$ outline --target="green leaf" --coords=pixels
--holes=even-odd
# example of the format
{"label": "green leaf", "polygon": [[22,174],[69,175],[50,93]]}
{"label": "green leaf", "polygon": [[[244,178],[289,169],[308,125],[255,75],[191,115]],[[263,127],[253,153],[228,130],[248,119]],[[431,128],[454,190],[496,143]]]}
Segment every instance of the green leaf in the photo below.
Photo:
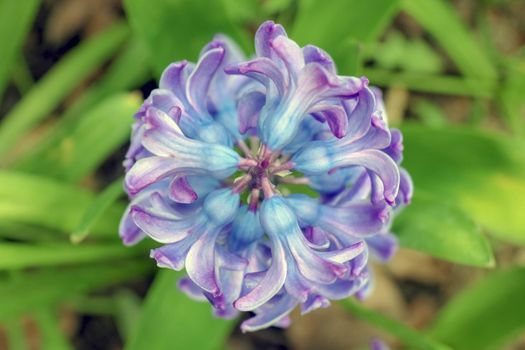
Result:
{"label": "green leaf", "polygon": [[410,206],[403,211],[395,220],[393,230],[399,238],[401,246],[421,251],[436,257],[462,264],[486,267],[494,265],[494,259],[490,245],[477,225],[464,213],[459,209],[445,203],[441,199],[422,194],[417,190]]}
{"label": "green leaf", "polygon": [[[15,172],[5,171],[0,171],[0,222],[8,222],[34,225],[69,233],[75,229],[86,211],[93,203],[95,196],[89,191],[38,176]],[[118,224],[125,208],[124,204],[118,203],[107,210],[102,217],[93,228],[93,233],[117,239]]]}
{"label": "green leaf", "polygon": [[27,337],[24,331],[24,327],[21,319],[16,318],[16,319],[6,322],[5,329],[6,327],[8,345],[8,349],[13,350],[28,350]]}
{"label": "green leaf", "polygon": [[0,64],[0,100],[1,100],[4,90],[14,68],[16,61],[20,54],[23,43],[29,30],[37,10],[40,4],[40,0],[11,1],[4,0],[0,2],[0,47],[2,47],[2,64]]}
{"label": "green leaf", "polygon": [[401,87],[405,87],[411,90],[417,91],[450,95],[456,95],[476,97],[485,97],[489,98],[494,96],[496,90],[497,84],[492,80],[477,78],[461,78],[453,76],[429,74],[414,72],[395,72],[383,69],[372,69],[368,68],[363,70],[363,74],[375,85],[383,85]]}
{"label": "green leaf", "polygon": [[302,45],[311,44],[317,45],[332,55],[338,65],[345,66],[346,52],[341,47],[341,43],[345,44],[348,39],[360,42],[369,42],[377,39],[398,12],[399,0],[371,0],[367,1],[353,0],[335,0],[331,1],[313,0],[300,0],[295,23],[291,31],[291,37]]}
{"label": "green leaf", "polygon": [[18,155],[13,166],[17,169],[22,169],[29,170],[36,166],[41,159],[55,147],[62,140],[68,137],[68,135],[77,124],[92,108],[103,100],[120,92],[124,92],[142,85],[148,78],[149,68],[149,59],[147,50],[142,43],[137,40],[130,40],[123,50],[110,65],[104,75],[91,87],[69,108],[65,112],[61,117],[59,122],[55,124],[51,133],[25,153]]}
{"label": "green leaf", "polygon": [[46,74],[31,90],[10,112],[3,120],[0,126],[0,156],[4,154],[11,149],[18,138],[30,129],[57,107],[66,96],[71,93],[72,89],[80,83],[114,53],[117,48],[121,45],[127,36],[128,30],[126,26],[120,23],[106,31],[80,45],[69,53]]}
{"label": "green leaf", "polygon": [[97,197],[85,213],[76,230],[72,233],[70,238],[73,243],[79,243],[85,239],[89,235],[90,231],[94,225],[99,220],[109,207],[117,201],[119,197],[123,195],[124,191],[123,184],[123,178],[119,178],[110,185],[101,193]]}
{"label": "green leaf", "polygon": [[40,336],[41,345],[41,349],[66,350],[72,350],[73,348],[63,331],[60,328],[58,317],[52,309],[47,308],[35,312],[33,316],[36,322]]}
{"label": "green leaf", "polygon": [[463,292],[450,301],[439,314],[435,323],[431,329],[432,335],[458,350],[465,350],[502,349],[505,342],[522,333],[525,328],[525,298],[525,268],[515,268],[502,272],[494,273]]}
{"label": "green leaf", "polygon": [[497,78],[497,73],[491,61],[462,22],[452,5],[446,1],[442,0],[426,0],[422,1],[406,0],[402,0],[402,8],[425,28],[441,45],[447,52],[451,58],[465,75],[471,77],[481,77],[493,79]]}
{"label": "green leaf", "polygon": [[185,59],[194,61],[204,45],[211,40],[216,33],[224,33],[238,39],[239,35],[235,28],[228,20],[228,14],[225,10],[222,1],[192,0],[158,0],[154,1],[148,0],[125,0],[124,5],[128,19],[137,36],[142,39],[150,51],[154,70],[158,77],[170,62]]}
{"label": "green leaf", "polygon": [[520,150],[524,149],[523,141],[464,128],[431,128],[414,125],[405,125],[403,129],[405,150],[403,166],[407,168],[413,178],[416,191],[421,190],[449,204],[456,206],[477,223],[489,229],[489,233],[507,241],[520,244],[525,244],[525,201],[525,155]]}
{"label": "green leaf", "polygon": [[52,306],[62,301],[77,295],[90,292],[105,287],[118,284],[128,280],[142,276],[150,271],[150,265],[140,262],[122,261],[114,264],[92,264],[85,266],[59,269],[45,269],[37,271],[26,272],[11,281],[3,281],[0,285],[0,321],[5,321],[43,307]]}
{"label": "green leaf", "polygon": [[211,308],[208,303],[200,303],[190,299],[176,288],[176,282],[181,275],[170,270],[162,270],[158,274],[146,298],[139,321],[138,327],[126,349],[131,350],[154,349],[158,350],[179,349],[188,349],[211,350],[219,348],[233,327],[234,322],[213,317]]}
{"label": "green leaf", "polygon": [[73,264],[121,259],[135,255],[139,253],[144,253],[145,249],[136,247],[132,248],[128,248],[120,244],[114,244],[82,245],[76,246],[69,244],[28,244],[4,242],[0,242],[0,269],[20,269],[41,266],[49,266],[67,264]]}
{"label": "green leaf", "polygon": [[345,299],[340,301],[340,304],[351,313],[354,317],[367,322],[378,328],[387,332],[402,341],[405,345],[409,345],[415,349],[426,350],[451,350],[449,347],[434,340],[398,321],[375,311],[367,308],[358,302],[351,299]]}
{"label": "green leaf", "polygon": [[41,155],[40,159],[34,159],[31,163],[26,162],[16,168],[20,170],[71,182],[77,182],[92,172],[110,155],[128,139],[133,121],[132,116],[140,105],[141,98],[135,94],[129,94],[121,93],[107,98],[95,106],[70,127],[68,132],[52,147],[48,148],[46,153]]}
{"label": "green leaf", "polygon": [[525,120],[523,116],[525,115],[525,101],[522,96],[525,96],[525,60],[517,60],[514,62],[510,59],[506,66],[508,71],[506,75],[507,79],[504,84],[499,97],[499,100],[504,117],[511,128],[517,135],[524,136],[525,134]]}

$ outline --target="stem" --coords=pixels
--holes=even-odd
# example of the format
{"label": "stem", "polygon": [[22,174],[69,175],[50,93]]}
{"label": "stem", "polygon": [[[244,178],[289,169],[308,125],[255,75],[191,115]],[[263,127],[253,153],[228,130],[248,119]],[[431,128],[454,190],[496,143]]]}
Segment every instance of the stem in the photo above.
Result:
{"label": "stem", "polygon": [[261,180],[261,187],[265,198],[270,198],[274,195],[274,191],[272,187],[272,185],[269,180],[268,177],[264,176]]}
{"label": "stem", "polygon": [[288,176],[290,177],[282,177],[278,178],[280,183],[299,185],[308,185],[309,183],[309,179],[305,177],[292,177]]}
{"label": "stem", "polygon": [[289,170],[293,169],[294,165],[292,162],[286,162],[271,168],[270,169],[270,173],[273,174],[283,171]]}
{"label": "stem", "polygon": [[426,337],[415,330],[410,328],[406,325],[398,321],[365,307],[361,304],[351,299],[346,299],[339,302],[343,307],[352,313],[352,315],[361,320],[363,320],[395,336],[406,344],[418,349],[427,350],[450,350],[449,347],[432,339]]}
{"label": "stem", "polygon": [[235,180],[232,189],[232,191],[235,193],[241,193],[246,187],[250,182],[252,180],[252,176],[248,174],[246,174],[238,179],[236,182]]}
{"label": "stem", "polygon": [[253,159],[253,155],[250,149],[247,145],[243,140],[238,140],[237,143],[238,146],[247,158],[252,159]]}
{"label": "stem", "polygon": [[251,169],[250,168],[258,165],[257,161],[256,161],[252,159],[247,159],[243,158],[239,161],[238,168],[245,170]]}
{"label": "stem", "polygon": [[259,202],[260,194],[260,190],[261,189],[253,188],[250,195],[249,204],[249,210],[253,212],[255,212],[257,209]]}

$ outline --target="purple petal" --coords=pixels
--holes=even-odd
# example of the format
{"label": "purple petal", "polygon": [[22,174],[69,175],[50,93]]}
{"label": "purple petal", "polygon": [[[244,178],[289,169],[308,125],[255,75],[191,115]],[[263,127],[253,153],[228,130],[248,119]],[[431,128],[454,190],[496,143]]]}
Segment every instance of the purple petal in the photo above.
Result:
{"label": "purple petal", "polygon": [[241,324],[241,330],[244,332],[251,332],[266,328],[278,322],[287,315],[294,309],[298,302],[295,299],[285,295],[281,297],[278,301],[271,303],[271,305],[266,305],[261,308],[262,310],[258,312],[256,316],[249,319],[245,321]]}
{"label": "purple petal", "polygon": [[359,237],[368,236],[376,234],[382,230],[389,224],[389,206],[383,202],[376,204],[372,204],[368,202],[362,202],[360,203],[347,205],[343,207],[322,206],[319,224],[325,231],[339,235],[338,237],[347,235],[349,237]]}
{"label": "purple petal", "polygon": [[354,258],[363,252],[365,248],[365,244],[362,240],[348,247],[342,249],[336,250],[323,251],[318,253],[322,258],[338,263],[344,263]]}
{"label": "purple petal", "polygon": [[208,51],[201,57],[195,68],[189,77],[186,87],[186,94],[191,105],[195,107],[195,109],[201,113],[207,113],[207,103],[206,105],[208,90],[211,82],[215,73],[222,62],[225,52],[221,46],[217,48]]}
{"label": "purple petal", "polygon": [[371,125],[371,118],[376,106],[374,94],[367,88],[360,91],[357,99],[349,100],[345,100],[343,103],[347,113],[349,121],[348,129],[349,131],[347,137],[352,140],[355,140],[360,138],[366,134]]}
{"label": "purple petal", "polygon": [[256,309],[265,303],[278,293],[284,284],[287,273],[287,266],[284,249],[281,242],[276,238],[272,238],[272,260],[269,268],[260,283],[248,293],[235,301],[234,306],[241,311],[248,311]]}
{"label": "purple petal", "polygon": [[191,247],[186,257],[186,270],[189,276],[199,287],[213,295],[217,295],[220,291],[217,282],[215,274],[215,251],[216,239],[220,230],[210,230],[203,234]]}
{"label": "purple petal", "polygon": [[174,177],[169,186],[169,198],[177,203],[188,204],[195,202],[198,198],[197,193],[193,190],[186,177],[182,176],[174,176]]}
{"label": "purple petal", "polygon": [[292,255],[299,272],[308,280],[321,283],[331,283],[335,281],[338,276],[344,273],[345,269],[342,265],[325,260],[308,247],[306,240],[301,233],[297,234],[288,234],[286,237],[288,247]]}
{"label": "purple petal", "polygon": [[407,205],[410,203],[413,195],[413,182],[409,174],[408,173],[404,168],[400,168],[400,183],[398,197],[398,199],[399,197],[402,204]]}
{"label": "purple petal", "polygon": [[237,111],[239,120],[239,130],[242,135],[249,131],[256,129],[259,115],[261,109],[264,105],[266,101],[264,94],[258,91],[251,91],[241,97],[238,103],[238,107]]}
{"label": "purple petal", "polygon": [[137,206],[133,206],[131,209],[131,216],[136,225],[142,229],[148,236],[161,243],[173,243],[181,240],[188,236],[190,230],[194,225],[194,221],[190,219],[180,220],[175,220],[159,217]]}
{"label": "purple petal", "polygon": [[188,103],[185,95],[185,91],[186,77],[188,73],[189,67],[188,62],[184,60],[184,61],[173,63],[168,66],[163,72],[160,79],[159,85],[160,89],[165,89],[169,90],[175,94],[184,104]]}
{"label": "purple petal", "polygon": [[346,135],[348,128],[348,119],[345,110],[341,106],[335,105],[323,105],[318,105],[312,110],[321,115],[328,125],[332,134],[338,138],[342,138]]}
{"label": "purple petal", "polygon": [[146,236],[145,234],[133,221],[130,214],[130,208],[128,207],[125,213],[120,222],[119,227],[119,234],[124,244],[128,246],[136,244]]}
{"label": "purple petal", "polygon": [[292,77],[298,74],[298,73],[305,65],[304,56],[301,48],[294,41],[290,39],[285,36],[281,35],[272,40],[270,44],[272,48],[280,59],[284,62],[289,72]]}
{"label": "purple petal", "polygon": [[397,237],[389,233],[387,234],[378,234],[374,236],[370,237],[366,239],[366,243],[368,244],[369,248],[374,255],[382,261],[386,262],[394,255],[398,248],[399,243]]}
{"label": "purple petal", "polygon": [[178,242],[165,245],[159,248],[153,249],[150,253],[150,257],[156,260],[157,264],[159,267],[172,269],[178,271],[184,269],[186,256],[190,248],[197,238],[193,237],[189,237]]}
{"label": "purple petal", "polygon": [[294,263],[288,264],[288,268],[287,277],[285,283],[285,287],[286,291],[300,302],[304,302],[306,301],[311,290],[309,287],[305,285],[309,282],[304,283],[303,278],[297,269]]}
{"label": "purple petal", "polygon": [[225,68],[225,72],[229,74],[239,74],[248,76],[266,85],[267,79],[270,79],[274,84],[277,89],[279,94],[282,95],[285,93],[287,84],[285,78],[277,65],[271,60],[265,57],[259,57],[250,61],[244,62],[234,65],[230,65]]}
{"label": "purple petal", "polygon": [[255,35],[255,45],[256,55],[260,57],[266,57],[271,58],[272,56],[271,41],[275,38],[279,36],[287,36],[286,32],[282,26],[271,21],[267,21],[260,25]]}
{"label": "purple petal", "polygon": [[307,45],[302,49],[303,51],[304,59],[306,64],[313,62],[319,63],[320,64],[329,71],[335,74],[336,72],[335,66],[333,61],[329,54],[323,50],[315,46],[311,45]]}
{"label": "purple petal", "polygon": [[394,203],[399,187],[400,178],[399,169],[394,161],[382,151],[372,149],[349,153],[339,158],[336,162],[335,167],[362,166],[376,174],[382,181],[384,188],[384,194],[385,200],[390,203]]}
{"label": "purple petal", "polygon": [[396,163],[400,164],[402,160],[403,154],[403,137],[401,133],[398,129],[390,129],[391,136],[391,140],[390,145],[386,148],[384,150]]}
{"label": "purple petal", "polygon": [[201,289],[190,279],[186,277],[184,277],[179,280],[177,284],[180,290],[186,294],[188,296],[194,300],[199,301],[205,301],[207,300],[205,296],[203,294]]}
{"label": "purple petal", "polygon": [[176,159],[153,156],[154,157],[149,157],[138,160],[128,172],[125,177],[125,185],[127,190],[130,194],[135,195],[143,189],[151,184],[160,180],[174,173],[181,163]]}
{"label": "purple petal", "polygon": [[316,295],[310,295],[308,299],[301,305],[301,315],[303,315],[320,308],[326,308],[330,306],[330,301],[326,298],[324,296]]}

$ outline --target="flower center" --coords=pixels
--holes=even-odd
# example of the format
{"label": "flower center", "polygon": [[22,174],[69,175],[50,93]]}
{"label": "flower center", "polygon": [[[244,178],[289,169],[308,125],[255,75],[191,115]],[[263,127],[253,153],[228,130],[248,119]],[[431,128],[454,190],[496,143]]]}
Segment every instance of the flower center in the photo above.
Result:
{"label": "flower center", "polygon": [[308,180],[303,177],[294,177],[292,172],[293,164],[287,155],[283,154],[279,151],[271,151],[265,145],[261,145],[258,138],[252,137],[246,142],[240,140],[237,144],[240,151],[247,161],[240,166],[241,173],[237,172],[231,182],[234,192],[239,193],[247,192],[249,194],[247,199],[250,209],[254,210],[258,207],[259,203],[262,198],[269,198],[280,191],[276,188],[281,183],[294,184],[307,184]]}

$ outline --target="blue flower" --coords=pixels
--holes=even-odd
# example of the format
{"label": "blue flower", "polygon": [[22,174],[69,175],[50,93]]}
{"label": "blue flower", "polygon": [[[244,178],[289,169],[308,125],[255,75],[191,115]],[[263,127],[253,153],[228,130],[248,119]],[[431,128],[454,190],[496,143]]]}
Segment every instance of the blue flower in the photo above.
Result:
{"label": "blue flower", "polygon": [[[218,34],[203,50],[196,65],[185,61],[173,63],[162,74],[160,88],[153,91],[135,115],[130,147],[124,163],[126,170],[125,187],[131,200],[120,226],[120,237],[129,246],[148,236],[160,245],[150,253],[160,267],[186,271],[187,275],[179,281],[179,288],[193,299],[210,302],[217,317],[234,318],[241,312],[252,312],[254,316],[241,324],[242,331],[253,331],[272,326],[284,327],[290,324],[289,313],[298,306],[304,314],[330,305],[330,301],[354,296],[364,298],[373,287],[369,258],[387,261],[395,253],[398,243],[390,231],[394,215],[410,202],[413,188],[410,176],[400,165],[402,158],[402,136],[399,130],[390,129],[379,90],[368,86],[368,79],[338,75],[334,63],[327,53],[312,45],[300,47],[288,37],[282,26],[269,21],[262,24],[255,36],[255,56],[249,60],[229,38]],[[290,185],[308,185],[317,196],[290,193]]]}

